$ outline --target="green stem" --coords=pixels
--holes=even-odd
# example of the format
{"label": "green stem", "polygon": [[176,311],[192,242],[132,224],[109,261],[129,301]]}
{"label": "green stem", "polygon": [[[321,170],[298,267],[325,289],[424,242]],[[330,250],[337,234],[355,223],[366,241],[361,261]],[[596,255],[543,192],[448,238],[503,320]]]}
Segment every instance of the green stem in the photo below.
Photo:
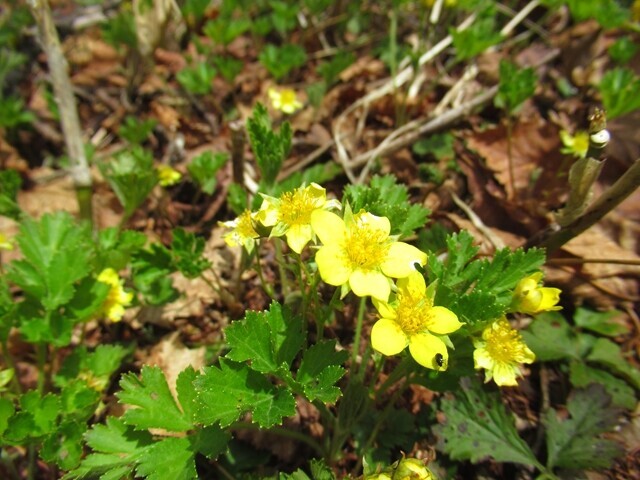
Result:
{"label": "green stem", "polygon": [[276,296],[274,291],[271,285],[267,284],[264,277],[264,272],[263,272],[259,254],[257,254],[255,263],[256,267],[255,267],[260,281],[263,289],[272,300],[276,300]]}
{"label": "green stem", "polygon": [[289,283],[286,275],[284,255],[283,255],[281,242],[276,239],[275,243],[274,241],[276,252],[276,261],[278,265],[279,274],[280,278],[283,297],[286,297],[290,291]]}
{"label": "green stem", "polygon": [[357,320],[354,338],[351,357],[352,365],[355,365],[359,351],[360,346],[360,342],[363,320],[366,303],[366,297],[361,297],[358,311]]}
{"label": "green stem", "polygon": [[36,346],[36,350],[38,370],[37,390],[41,397],[44,394],[47,383],[46,365],[47,359],[48,349],[48,345],[39,343]]}
{"label": "green stem", "polygon": [[401,361],[391,373],[377,391],[375,397],[378,398],[383,394],[395,383],[400,379],[410,373],[413,367],[413,361],[411,357],[407,355]]}
{"label": "green stem", "polygon": [[[322,446],[315,440],[308,435],[304,433],[280,427],[267,430],[266,431],[273,434],[287,438],[298,440],[306,444],[313,449],[314,449],[317,454],[324,456],[325,452]],[[232,424],[229,428],[233,429],[256,430],[264,431],[259,425],[249,422],[244,422],[240,421]]]}
{"label": "green stem", "polygon": [[8,347],[8,341],[2,341],[2,351],[3,357],[5,361],[6,367],[13,370],[14,374],[11,382],[14,393],[19,395],[22,393],[22,389],[20,383],[18,379],[17,372],[15,367],[15,363],[11,354]]}
{"label": "green stem", "polygon": [[[398,399],[406,390],[410,384],[410,376],[407,376],[401,386],[395,391],[382,412],[378,417],[374,426],[361,451],[363,454],[371,450],[371,447],[377,438],[378,434],[395,403]],[[355,476],[355,472],[359,471],[362,465],[362,461],[363,455],[359,455],[358,460],[352,471]]]}

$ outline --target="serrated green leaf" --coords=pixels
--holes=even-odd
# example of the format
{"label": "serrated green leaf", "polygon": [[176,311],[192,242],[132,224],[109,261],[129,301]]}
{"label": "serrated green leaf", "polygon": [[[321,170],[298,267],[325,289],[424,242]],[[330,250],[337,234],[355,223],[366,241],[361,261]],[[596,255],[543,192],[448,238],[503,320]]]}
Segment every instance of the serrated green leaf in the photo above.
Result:
{"label": "serrated green leaf", "polygon": [[69,213],[60,211],[53,214],[46,214],[38,221],[26,218],[21,225],[20,232],[16,239],[24,258],[11,263],[8,270],[8,278],[33,298],[38,300],[46,310],[52,311],[70,300],[74,293],[74,283],[86,276],[90,270],[90,260],[93,254],[93,246],[88,225],[77,225]]}
{"label": "serrated green leaf", "polygon": [[590,367],[582,362],[574,361],[570,365],[570,380],[573,386],[577,388],[586,387],[592,383],[601,384],[609,395],[610,395],[615,406],[623,407],[629,410],[633,410],[637,406],[637,401],[635,391],[628,383],[603,370]]}
{"label": "serrated green leaf", "polygon": [[489,47],[501,41],[502,35],[496,31],[496,26],[495,13],[492,9],[485,9],[471,26],[462,31],[452,28],[450,29],[450,33],[453,39],[453,44],[456,50],[456,59],[463,61],[471,58],[482,52]]}
{"label": "serrated green leaf", "polygon": [[66,357],[59,371],[54,377],[54,383],[59,387],[63,387],[77,378],[82,378],[93,388],[100,391],[106,389],[110,382],[113,374],[120,366],[125,357],[131,353],[131,348],[126,348],[120,345],[110,345],[106,344],[97,346],[94,352],[88,352],[86,347],[82,346],[75,349],[70,355]]}
{"label": "serrated green leaf", "polygon": [[5,438],[11,443],[29,442],[29,439],[37,439],[50,433],[54,430],[60,411],[60,401],[59,397],[53,394],[48,394],[43,397],[36,391],[30,391],[20,396],[20,410],[8,419],[8,426],[4,434]]}
{"label": "serrated green leaf", "polygon": [[199,422],[210,425],[218,421],[224,427],[236,421],[244,412],[253,412],[253,421],[266,429],[282,422],[283,417],[293,415],[295,411],[295,401],[291,393],[286,389],[274,386],[266,377],[245,365],[221,358],[219,367],[212,366],[205,369],[204,373],[195,379],[194,383],[199,393],[198,398],[198,407],[196,417]]}
{"label": "serrated green leaf", "polygon": [[173,238],[171,246],[171,253],[175,267],[187,278],[196,278],[211,266],[211,262],[203,257],[205,242],[204,238],[195,236],[197,235],[187,232],[181,228],[173,229]]}
{"label": "serrated green leaf", "polygon": [[264,373],[275,373],[283,366],[288,369],[301,347],[304,340],[302,329],[302,319],[292,314],[289,309],[283,307],[279,304],[273,301],[269,311],[259,312],[250,311],[246,313],[245,319],[233,323],[225,329],[226,338],[231,350],[225,357],[238,362],[249,361],[252,369]]}
{"label": "serrated green leaf", "polygon": [[[292,133],[289,123],[285,122],[281,125],[279,133],[274,132],[266,107],[258,102],[254,108],[252,117],[247,120],[247,128],[250,144],[262,176],[262,183],[269,189],[272,187],[281,168],[283,161],[288,155],[291,147]],[[272,193],[270,189],[265,193]]]}
{"label": "serrated green leaf", "polygon": [[128,264],[132,256],[143,248],[147,241],[147,237],[144,233],[131,230],[126,230],[122,231],[115,227],[100,230],[98,234],[96,261],[96,271],[101,271],[106,268],[112,268],[117,271],[124,269]]}
{"label": "serrated green leaf", "polygon": [[8,427],[9,419],[15,412],[15,408],[12,401],[6,398],[0,397],[0,436],[2,436],[5,431]]}
{"label": "serrated green leaf", "polygon": [[191,436],[192,444],[194,449],[209,459],[214,460],[224,451],[228,443],[231,438],[230,434],[223,430],[219,425],[216,424],[209,427],[199,428],[195,434]]}
{"label": "serrated green leaf", "polygon": [[507,413],[498,393],[488,393],[477,380],[462,379],[460,392],[455,399],[445,398],[441,403],[441,408],[446,418],[446,423],[435,427],[439,440],[439,447],[454,460],[469,460],[475,463],[489,456],[498,462],[510,462],[539,467],[539,463],[528,446],[519,436],[512,417]]}
{"label": "serrated green leaf", "polygon": [[108,416],[105,425],[98,424],[93,427],[85,436],[87,443],[93,450],[101,453],[116,454],[120,456],[132,455],[138,453],[145,447],[152,443],[152,436],[146,431],[137,431],[131,426],[126,425],[122,419]]}
{"label": "serrated green leaf", "polygon": [[175,270],[171,253],[167,248],[158,243],[153,243],[147,249],[137,252],[133,258],[132,263],[134,284],[137,290],[144,295],[146,303],[153,305],[160,305],[168,303],[178,297],[178,293],[173,287],[173,283],[170,276]]}
{"label": "serrated green leaf", "polygon": [[121,391],[116,394],[120,402],[138,407],[127,410],[122,418],[125,423],[139,429],[160,428],[171,431],[182,432],[192,428],[192,423],[179,408],[171,393],[162,370],[158,367],[143,366],[140,378],[130,373],[123,376],[120,382]]}
{"label": "serrated green leaf", "polygon": [[346,371],[342,366],[348,356],[347,351],[336,351],[335,345],[335,341],[325,341],[316,344],[306,350],[296,376],[296,379],[303,387],[305,395],[309,401],[320,400],[324,402],[331,403],[335,402],[341,394],[340,389],[334,385],[344,375]]}
{"label": "serrated green leaf", "polygon": [[550,409],[544,414],[542,420],[546,428],[546,434],[548,457],[547,464],[549,468],[559,467],[571,469],[578,469],[608,467],[615,457],[624,452],[622,446],[610,440],[599,438],[600,434],[610,430],[616,425],[618,416],[620,412],[610,406],[611,399],[600,385],[593,384],[586,389],[575,391],[566,406],[571,418],[559,422],[556,410]]}
{"label": "serrated green leaf", "polygon": [[537,77],[532,67],[522,68],[504,59],[501,60],[499,69],[500,73],[499,89],[494,101],[495,105],[499,108],[502,108],[510,115],[514,114],[525,100],[532,96],[535,90]]}
{"label": "serrated green leaf", "polygon": [[349,204],[355,213],[363,209],[379,216],[385,216],[389,218],[391,223],[391,234],[403,237],[410,236],[418,227],[423,227],[430,212],[420,205],[410,203],[407,185],[397,183],[397,179],[393,175],[377,176],[371,178],[370,185],[349,185],[345,187],[343,202]]}
{"label": "serrated green leaf", "polygon": [[138,465],[136,469],[136,474],[151,480],[163,480],[167,479],[178,480],[188,480],[197,478],[195,466],[194,454],[189,438],[168,438],[153,444],[147,448],[144,454],[140,456]]}
{"label": "serrated green leaf", "polygon": [[491,290],[495,295],[514,289],[517,284],[521,279],[538,270],[541,265],[545,262],[545,254],[544,250],[535,248],[527,250],[519,249],[511,251],[508,247],[497,251],[492,260],[483,263],[483,267],[480,273],[476,288],[483,290]]}
{"label": "serrated green leaf", "polygon": [[79,463],[83,453],[83,447],[82,436],[86,432],[87,428],[86,424],[73,421],[66,421],[57,427],[55,431],[45,439],[40,453],[43,460],[54,463],[64,470],[68,470],[76,467]]}
{"label": "serrated green leaf", "polygon": [[621,350],[619,346],[610,340],[603,338],[598,338],[591,351],[586,358],[588,361],[597,363],[602,365],[614,372],[622,376],[633,385],[636,389],[640,389],[640,371],[630,365],[624,358]]}
{"label": "serrated green leaf", "polygon": [[89,455],[82,460],[79,467],[65,475],[64,479],[79,479],[98,476],[102,479],[119,480],[133,472],[139,457],[145,453],[147,447],[154,441],[148,431],[135,431],[132,426],[127,426],[122,420],[114,417],[108,417],[105,425],[95,425],[85,436],[88,445],[96,452]]}
{"label": "serrated green leaf", "polygon": [[61,413],[67,418],[72,418],[79,422],[84,422],[90,418],[95,412],[97,406],[100,399],[100,394],[94,389],[89,387],[84,380],[76,379],[66,384],[60,393],[61,409]]}
{"label": "serrated green leaf", "polygon": [[74,323],[78,323],[89,320],[97,314],[104,303],[110,290],[110,286],[91,277],[85,277],[77,286],[74,296],[69,302],[67,306],[68,315],[74,319]]}
{"label": "serrated green leaf", "polygon": [[611,320],[621,315],[621,312],[615,310],[604,312],[599,312],[580,307],[576,311],[573,318],[576,325],[580,327],[600,334],[614,337],[628,332],[628,328],[624,325],[619,323],[613,322]]}
{"label": "serrated green leaf", "polygon": [[199,374],[190,366],[189,366],[179,374],[176,383],[176,389],[178,400],[186,418],[191,422],[194,417],[196,405],[196,391],[193,382]]}
{"label": "serrated green leaf", "polygon": [[210,151],[206,151],[192,159],[187,168],[191,176],[201,188],[205,194],[212,195],[217,185],[217,181],[216,174],[221,167],[225,164],[229,157],[227,153],[214,153]]}
{"label": "serrated green leaf", "polygon": [[547,312],[537,316],[531,325],[521,333],[526,343],[536,356],[537,360],[542,361],[552,361],[564,359],[580,359],[579,345],[570,327],[561,314],[554,312]]}

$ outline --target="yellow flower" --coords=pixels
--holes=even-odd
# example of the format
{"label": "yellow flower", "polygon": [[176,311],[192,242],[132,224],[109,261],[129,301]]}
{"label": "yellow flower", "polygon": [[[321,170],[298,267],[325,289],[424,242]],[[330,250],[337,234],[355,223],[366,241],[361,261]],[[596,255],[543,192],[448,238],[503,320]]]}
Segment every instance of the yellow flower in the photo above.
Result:
{"label": "yellow flower", "polygon": [[473,339],[475,349],[474,356],[475,369],[486,369],[486,375],[485,382],[489,382],[492,378],[498,386],[517,386],[517,377],[522,375],[520,363],[532,364],[535,360],[535,355],[524,342],[519,332],[511,327],[506,318],[502,317],[484,330],[481,339]]}
{"label": "yellow flower", "polygon": [[439,306],[433,306],[433,301],[428,294],[425,282],[421,272],[414,271],[408,276],[397,281],[398,290],[395,301],[389,303],[373,298],[373,302],[381,317],[374,325],[371,334],[371,341],[374,349],[385,355],[396,355],[409,346],[410,353],[417,362],[424,367],[440,371],[446,370],[448,363],[448,354],[446,344],[437,335],[446,335],[459,329],[462,325],[455,314],[446,308]]}
{"label": "yellow flower", "polygon": [[343,297],[351,289],[358,296],[370,296],[382,302],[386,302],[390,296],[392,282],[389,277],[402,278],[409,276],[415,269],[415,263],[426,265],[427,255],[415,247],[403,242],[399,242],[390,236],[390,223],[388,218],[376,216],[364,211],[352,215],[350,211],[345,212],[345,220],[333,213],[322,210],[312,212],[311,223],[314,231],[324,245],[316,252],[316,260],[321,278],[330,285],[341,286]]}
{"label": "yellow flower", "polygon": [[561,130],[559,134],[562,142],[564,146],[561,150],[562,153],[569,154],[579,158],[585,158],[587,154],[590,142],[589,137],[589,133],[585,131],[579,131],[573,136],[565,130]]}
{"label": "yellow flower", "polygon": [[543,275],[543,272],[537,272],[521,280],[517,285],[514,291],[511,307],[512,311],[528,314],[535,314],[546,311],[561,310],[562,307],[555,305],[559,302],[561,290],[557,288],[544,287],[540,286]]}
{"label": "yellow flower", "polygon": [[219,222],[219,225],[233,229],[224,235],[224,241],[231,247],[243,245],[250,254],[253,250],[255,245],[255,239],[259,238],[259,234],[255,231],[253,223],[255,214],[248,210],[246,210],[234,220],[223,222]]}
{"label": "yellow flower", "polygon": [[392,480],[435,480],[432,473],[425,465],[422,461],[414,458],[403,458],[399,463],[393,474]]}
{"label": "yellow flower", "polygon": [[285,88],[278,90],[271,88],[267,92],[274,108],[288,114],[292,114],[303,106],[301,102],[297,99],[295,90],[289,88]]}
{"label": "yellow flower", "polygon": [[8,239],[4,233],[0,232],[0,250],[13,250],[13,243]]}
{"label": "yellow flower", "polygon": [[177,183],[182,177],[181,173],[176,170],[168,165],[159,165],[157,169],[159,184],[164,187],[171,186]]}
{"label": "yellow flower", "polygon": [[270,236],[280,236],[285,235],[288,244],[292,250],[299,254],[308,242],[314,238],[314,232],[310,223],[313,212],[327,210],[333,208],[340,208],[340,203],[336,200],[326,200],[326,189],[315,183],[312,183],[308,186],[298,188],[291,192],[286,192],[278,198],[263,195],[264,200],[260,209],[257,213],[256,217],[264,226],[273,227]]}
{"label": "yellow flower", "polygon": [[120,321],[125,311],[124,307],[129,306],[133,298],[133,293],[127,292],[123,289],[123,282],[119,277],[117,272],[111,268],[107,268],[100,273],[97,280],[110,286],[110,289],[100,311],[100,316],[105,317],[114,322]]}

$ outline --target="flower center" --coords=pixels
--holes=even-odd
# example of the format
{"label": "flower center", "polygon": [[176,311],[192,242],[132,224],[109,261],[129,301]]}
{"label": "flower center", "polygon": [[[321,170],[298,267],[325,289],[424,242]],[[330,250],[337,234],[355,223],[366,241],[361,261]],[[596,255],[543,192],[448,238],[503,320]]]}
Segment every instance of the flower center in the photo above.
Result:
{"label": "flower center", "polygon": [[487,331],[483,336],[486,342],[486,349],[491,357],[496,361],[508,363],[518,359],[526,353],[524,349],[525,345],[522,340],[520,333],[516,330],[510,327],[507,322],[499,322],[497,325]]}
{"label": "flower center", "polygon": [[402,329],[407,335],[411,335],[426,331],[432,319],[432,315],[431,311],[432,303],[428,298],[424,297],[417,298],[399,293],[398,296],[398,306],[396,312],[396,320]]}
{"label": "flower center", "polygon": [[296,99],[296,94],[294,90],[286,89],[282,91],[281,92],[281,101],[282,105],[286,105],[287,106],[292,105],[295,103]]}
{"label": "flower center", "polygon": [[360,217],[355,217],[354,221],[350,226],[347,235],[345,249],[349,262],[357,268],[364,270],[371,270],[379,266],[387,256],[390,244],[388,241],[388,235],[382,230],[374,228]]}
{"label": "flower center", "polygon": [[299,189],[292,192],[285,192],[280,198],[279,215],[279,220],[288,225],[300,225],[309,224],[311,213],[317,208],[316,199],[309,195],[306,189]]}

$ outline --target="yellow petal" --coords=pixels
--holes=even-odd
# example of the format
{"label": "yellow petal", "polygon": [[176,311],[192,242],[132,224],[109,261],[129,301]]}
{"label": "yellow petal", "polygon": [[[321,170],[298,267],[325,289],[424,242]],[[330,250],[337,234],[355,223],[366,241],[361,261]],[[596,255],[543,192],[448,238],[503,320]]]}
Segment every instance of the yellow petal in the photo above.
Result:
{"label": "yellow petal", "polygon": [[386,237],[390,234],[390,222],[388,218],[374,215],[369,212],[362,211],[356,215],[358,221],[362,224],[369,226],[373,230],[377,230]]}
{"label": "yellow petal", "polygon": [[423,275],[415,270],[406,277],[399,279],[397,283],[398,289],[405,295],[415,298],[421,298],[425,296],[426,292],[426,284]]}
{"label": "yellow petal", "polygon": [[434,333],[443,335],[451,333],[459,329],[463,325],[459,321],[455,313],[444,307],[439,306],[435,306],[428,310],[431,318],[427,325],[428,330]]}
{"label": "yellow petal", "polygon": [[391,291],[390,280],[381,273],[376,271],[368,270],[370,271],[356,270],[351,273],[349,280],[349,284],[352,290],[359,297],[370,296],[382,301],[387,301]]}
{"label": "yellow petal", "polygon": [[346,229],[344,221],[337,215],[331,212],[324,210],[314,210],[311,214],[311,225],[313,230],[323,244],[326,245],[338,242],[344,238]]}
{"label": "yellow petal", "polygon": [[393,242],[390,246],[386,259],[382,263],[381,267],[384,274],[390,277],[397,278],[401,278],[409,276],[412,272],[416,271],[414,263],[418,263],[423,266],[427,263],[427,255],[415,247],[403,242]]}
{"label": "yellow petal", "polygon": [[[411,336],[409,340],[409,347],[412,357],[421,365],[427,368],[438,370],[445,370],[448,363],[448,353],[447,348],[443,341],[433,335],[426,333],[420,333]],[[440,361],[442,367],[438,363],[436,355],[441,355]]]}
{"label": "yellow petal", "polygon": [[494,366],[492,373],[495,383],[500,386],[517,386],[517,373],[519,373],[519,369],[514,366],[500,362]]}
{"label": "yellow petal", "polygon": [[300,254],[302,250],[308,242],[312,240],[313,233],[310,225],[306,224],[300,225],[292,225],[288,230],[286,234],[286,239],[288,244],[294,252]]}
{"label": "yellow petal", "polygon": [[377,351],[387,356],[399,354],[408,345],[408,339],[400,327],[395,321],[386,319],[379,319],[374,325],[371,332],[371,343],[373,348]]}
{"label": "yellow petal", "polygon": [[265,197],[259,210],[256,214],[256,219],[260,221],[263,225],[268,226],[274,226],[278,221],[278,209],[275,203],[276,199]]}
{"label": "yellow petal", "polygon": [[542,298],[538,307],[538,311],[544,311],[559,310],[563,307],[556,306],[560,299],[561,290],[556,288],[546,287],[542,287],[538,289],[540,290]]}
{"label": "yellow petal", "polygon": [[397,316],[396,310],[391,307],[386,301],[381,301],[375,298],[372,298],[372,302],[374,306],[377,310],[382,318],[394,320]]}
{"label": "yellow petal", "polygon": [[352,271],[350,265],[344,261],[344,253],[338,244],[332,244],[322,246],[316,253],[315,258],[321,278],[326,283],[334,286],[338,286],[344,284],[348,281]]}
{"label": "yellow petal", "polygon": [[489,353],[485,348],[476,348],[473,353],[475,369],[483,369],[492,370],[495,362]]}

